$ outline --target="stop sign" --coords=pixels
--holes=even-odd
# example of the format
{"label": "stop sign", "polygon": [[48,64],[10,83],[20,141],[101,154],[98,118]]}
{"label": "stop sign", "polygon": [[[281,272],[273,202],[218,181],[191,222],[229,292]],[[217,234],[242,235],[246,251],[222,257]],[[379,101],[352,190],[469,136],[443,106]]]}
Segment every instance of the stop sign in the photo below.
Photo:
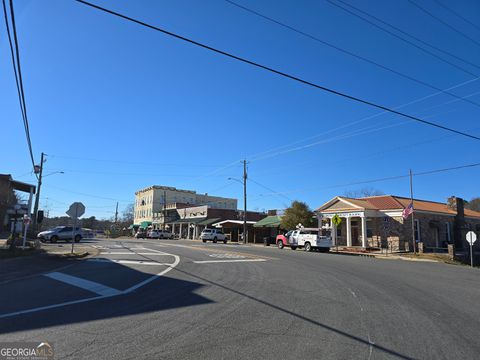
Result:
{"label": "stop sign", "polygon": [[75,202],[71,204],[69,208],[66,212],[66,214],[75,219],[82,216],[85,212],[85,206],[80,202]]}

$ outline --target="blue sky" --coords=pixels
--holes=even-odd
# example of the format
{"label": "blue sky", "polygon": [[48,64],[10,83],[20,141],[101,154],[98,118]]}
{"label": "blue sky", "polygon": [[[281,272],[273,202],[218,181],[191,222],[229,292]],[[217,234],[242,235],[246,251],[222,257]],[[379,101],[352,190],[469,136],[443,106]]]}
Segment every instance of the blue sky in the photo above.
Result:
{"label": "blue sky", "polygon": [[[71,1],[59,0],[16,0],[15,6],[23,75],[32,142],[37,163],[42,151],[48,154],[44,172],[65,171],[44,178],[41,205],[53,215],[62,215],[72,201],[81,201],[87,206],[86,216],[112,217],[118,199],[120,212],[133,198],[136,190],[156,183],[242,199],[242,185],[226,178],[242,176],[241,159],[249,160],[249,210],[282,208],[292,199],[299,199],[316,208],[334,196],[369,185],[389,194],[409,196],[408,178],[363,185],[342,185],[360,181],[423,171],[478,162],[479,142],[386,114],[376,116],[380,111],[246,65]],[[436,91],[341,53],[220,0],[204,1],[99,1],[95,3],[193,39],[308,80],[385,106],[396,107],[412,102],[401,111],[480,136],[480,107],[441,93],[431,97]],[[324,1],[264,1],[238,0],[238,3],[336,45],[442,89],[464,84],[450,91],[480,104],[480,80],[475,80],[480,69],[441,55],[475,75],[468,74],[388,35]],[[23,129],[3,20],[0,29],[0,116],[2,120],[1,171],[22,181],[34,182]],[[480,66],[480,47],[404,1],[352,1],[348,2],[432,44]],[[442,201],[452,194],[468,199],[479,195],[480,167],[414,178],[415,197]],[[480,41],[480,31],[430,0],[420,0],[422,6],[472,38]],[[479,21],[480,3],[466,0],[448,4],[472,22]]]}

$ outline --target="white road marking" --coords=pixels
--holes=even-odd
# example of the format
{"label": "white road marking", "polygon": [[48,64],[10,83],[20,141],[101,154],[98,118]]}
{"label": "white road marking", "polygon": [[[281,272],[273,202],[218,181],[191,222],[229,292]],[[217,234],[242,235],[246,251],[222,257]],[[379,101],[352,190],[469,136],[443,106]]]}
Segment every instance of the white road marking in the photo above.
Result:
{"label": "white road marking", "polygon": [[106,286],[99,283],[73,276],[58,272],[53,272],[44,275],[44,276],[75,286],[98,294],[99,295],[106,296],[113,295],[117,295],[121,293],[119,290],[112,288]]}
{"label": "white road marking", "polygon": [[[161,263],[152,261],[132,260],[121,260],[109,259],[93,258],[86,261],[90,262],[94,262],[115,263],[125,264],[146,265],[157,265],[168,266],[172,264],[168,263]],[[158,255],[160,254],[155,254]]]}
{"label": "white road marking", "polygon": [[[93,301],[116,296],[128,294],[164,275],[176,267],[180,262],[180,257],[176,255],[172,254],[163,253],[158,251],[160,253],[167,255],[173,256],[175,260],[172,264],[168,264],[166,269],[127,289],[119,292],[115,294],[104,295],[87,298],[76,300],[60,303],[24,310],[3,314],[0,315],[0,319],[5,318],[48,310],[62,307],[72,305]],[[149,249],[152,251],[156,251],[158,250]]]}
{"label": "white road marking", "polygon": [[213,254],[209,254],[210,257],[220,258],[229,259],[242,259],[246,257],[244,256],[233,253],[215,253]]}
{"label": "white road marking", "polygon": [[108,255],[146,255],[153,255],[160,256],[164,254],[149,252],[144,252],[140,253],[134,252],[116,252],[104,251],[106,252],[101,252],[101,255],[107,254]]}
{"label": "white road marking", "polygon": [[228,260],[215,260],[197,261],[193,261],[193,263],[201,264],[210,263],[222,263],[241,262],[263,262],[268,261],[265,259],[232,259]]}

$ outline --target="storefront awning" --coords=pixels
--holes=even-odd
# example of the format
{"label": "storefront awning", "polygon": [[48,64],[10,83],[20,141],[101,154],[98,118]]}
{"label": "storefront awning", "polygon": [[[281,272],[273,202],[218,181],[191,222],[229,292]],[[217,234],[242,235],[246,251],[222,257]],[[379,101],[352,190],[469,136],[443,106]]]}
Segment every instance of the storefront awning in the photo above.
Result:
{"label": "storefront awning", "polygon": [[268,216],[254,224],[254,228],[263,227],[275,228],[280,226],[281,224],[281,216],[277,215],[272,215],[274,216]]}
{"label": "storefront awning", "polygon": [[180,219],[173,221],[167,223],[169,224],[198,224],[198,223],[203,221],[207,219],[205,218],[193,218],[189,219]]}
{"label": "storefront awning", "polygon": [[202,226],[207,226],[219,221],[220,220],[222,219],[220,218],[209,218],[211,219],[206,219],[196,224]]}
{"label": "storefront awning", "polygon": [[140,227],[139,225],[140,229],[144,229],[149,228],[147,227],[153,223],[150,221],[143,221],[142,223],[141,221]]}
{"label": "storefront awning", "polygon": [[136,224],[133,224],[129,225],[130,226],[126,229],[131,230],[132,230],[132,229],[140,227],[140,225]]}

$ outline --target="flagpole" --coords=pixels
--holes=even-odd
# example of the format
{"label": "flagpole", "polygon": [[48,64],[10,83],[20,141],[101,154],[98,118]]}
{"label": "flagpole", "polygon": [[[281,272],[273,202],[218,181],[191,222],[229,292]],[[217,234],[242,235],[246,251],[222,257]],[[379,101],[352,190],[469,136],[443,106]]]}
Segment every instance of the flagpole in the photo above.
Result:
{"label": "flagpole", "polygon": [[410,168],[410,192],[411,198],[412,212],[411,216],[412,220],[411,221],[412,233],[412,237],[413,251],[415,255],[416,253],[415,232],[414,214],[413,197],[413,189],[412,172]]}

